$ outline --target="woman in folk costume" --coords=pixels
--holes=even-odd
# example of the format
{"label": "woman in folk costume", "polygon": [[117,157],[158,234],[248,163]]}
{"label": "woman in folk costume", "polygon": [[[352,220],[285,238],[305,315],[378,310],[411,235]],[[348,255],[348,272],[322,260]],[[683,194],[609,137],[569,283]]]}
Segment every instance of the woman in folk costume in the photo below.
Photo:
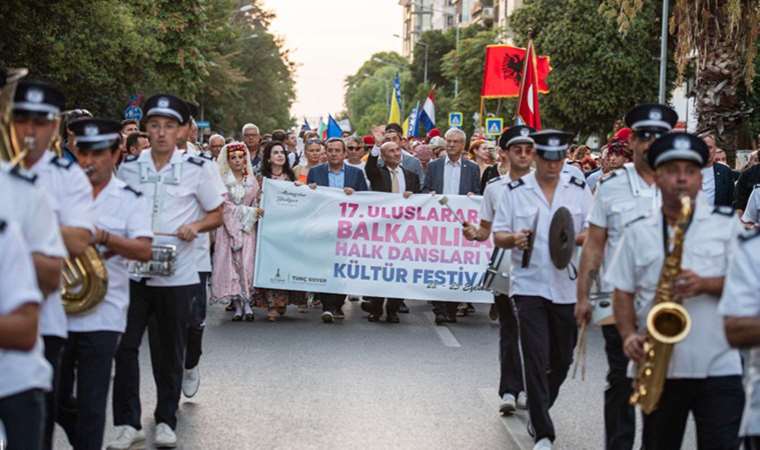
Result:
{"label": "woman in folk costume", "polygon": [[254,175],[249,154],[245,143],[233,142],[224,146],[219,154],[218,161],[222,179],[227,188],[223,209],[223,225],[215,230],[211,297],[214,302],[229,301],[234,305],[233,321],[253,321],[254,317],[250,302],[253,291],[253,271],[256,237],[255,224],[262,212],[256,205],[259,192],[259,185]]}

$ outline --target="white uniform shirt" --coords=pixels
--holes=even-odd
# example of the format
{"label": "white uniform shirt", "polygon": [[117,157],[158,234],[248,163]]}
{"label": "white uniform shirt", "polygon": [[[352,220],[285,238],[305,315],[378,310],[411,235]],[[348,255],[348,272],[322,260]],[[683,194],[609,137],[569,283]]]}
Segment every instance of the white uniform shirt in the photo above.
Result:
{"label": "white uniform shirt", "polygon": [[549,255],[548,239],[550,223],[555,212],[561,207],[568,208],[573,218],[576,233],[583,231],[592,200],[592,195],[585,182],[575,177],[562,174],[550,206],[536,180],[536,172],[531,173],[510,183],[499,204],[492,228],[494,232],[517,232],[524,229],[532,229],[534,222],[538,218],[531,260],[528,268],[521,268],[523,250],[512,249],[512,270],[510,295],[540,296],[559,304],[573,304],[576,300],[576,282],[570,279],[567,269],[561,270],[556,269]]}
{"label": "white uniform shirt", "polygon": [[705,196],[705,199],[711,206],[715,204],[715,195],[716,191],[715,180],[715,175],[714,168],[711,166],[702,169],[702,190]]}
{"label": "white uniform shirt", "polygon": [[[131,239],[142,237],[152,238],[150,223],[151,208],[145,196],[129,187],[119,179],[113,177],[107,186],[99,193],[94,202],[94,210],[96,214],[95,226],[114,235]],[[125,332],[129,297],[128,260],[117,254],[105,260],[108,277],[108,288],[104,301],[90,311],[68,317],[68,330],[74,332],[111,331]]]}
{"label": "white uniform shirt", "polygon": [[0,163],[0,217],[17,223],[31,252],[53,257],[65,258],[67,254],[60,232],[57,218],[51,206],[50,196],[40,187],[34,176],[17,167],[11,171],[8,165]]}
{"label": "white uniform shirt", "polygon": [[[635,294],[635,305],[639,326],[645,326],[647,315],[653,303],[656,289],[665,259],[663,236],[663,219],[661,211],[655,211],[650,216],[630,223],[625,229],[620,247],[606,273],[606,279],[615,289]],[[701,378],[742,374],[738,351],[730,349],[725,337],[722,318],[718,313],[718,297],[703,294],[684,300],[683,304],[692,319],[692,330],[684,340],[674,346],[667,378]],[[685,236],[681,268],[694,271],[700,277],[718,277],[726,275],[728,263],[731,259],[730,244],[739,232],[740,225],[731,208],[724,207],[712,208],[700,193],[697,199],[694,216]],[[633,365],[629,365],[629,375],[633,376]],[[674,231],[667,230],[671,238]]]}
{"label": "white uniform shirt", "polygon": [[562,170],[562,173],[570,176],[571,177],[573,176],[580,180],[585,180],[585,176],[583,172],[578,167],[571,163],[566,158],[564,166]]}
{"label": "white uniform shirt", "polygon": [[455,162],[451,161],[447,154],[444,158],[444,167],[443,190],[443,195],[459,195],[462,166],[462,156]]}
{"label": "white uniform shirt", "polygon": [[194,242],[186,242],[172,236],[160,236],[156,233],[175,233],[181,226],[201,219],[206,213],[219,207],[223,201],[223,193],[227,191],[222,182],[220,174],[205,159],[184,155],[175,150],[169,162],[160,171],[156,171],[152,156],[152,152],[149,148],[135,158],[126,158],[119,168],[118,177],[142,193],[151,205],[152,215],[152,229],[154,236],[153,245],[173,245],[177,248],[176,271],[172,277],[155,277],[147,280],[147,286],[181,286],[199,283],[197,263],[197,255]]}
{"label": "white uniform shirt", "polygon": [[756,184],[749,198],[743,214],[742,219],[744,222],[756,224],[760,223],[760,184]]}
{"label": "white uniform shirt", "polygon": [[[210,241],[210,233],[206,232],[207,233],[200,233],[194,241],[195,247],[197,271],[200,272],[211,272],[212,269],[211,264],[210,250],[211,246]],[[219,172],[218,164],[213,160],[209,154],[203,152],[196,146],[188,143],[188,149],[187,153],[191,156],[193,156],[205,159],[207,164],[211,165],[211,169]]]}
{"label": "white uniform shirt", "polygon": [[[4,226],[0,226],[0,287],[0,315],[7,315],[21,306],[31,302],[39,304],[43,297],[38,288],[30,250],[27,246],[16,224],[12,222],[5,222]],[[44,358],[42,341],[38,336],[36,346],[30,351],[0,350],[0,399],[31,389],[51,390],[52,368]]]}
{"label": "white uniform shirt", "polygon": [[[55,212],[60,226],[83,228],[93,231],[93,209],[92,187],[87,177],[77,164],[55,156],[51,151],[47,151],[28,171],[38,176],[38,182],[46,191],[49,197],[53,199],[51,206]],[[61,302],[61,292],[56,292],[47,297],[41,309],[40,331],[43,336],[52,336],[67,337],[67,318]]]}
{"label": "white uniform shirt", "polygon": [[[622,237],[624,226],[628,223],[642,216],[648,215],[655,209],[660,208],[660,199],[659,192],[654,184],[648,185],[639,175],[632,163],[626,163],[624,167],[611,173],[600,182],[594,198],[594,202],[588,220],[590,224],[607,229],[607,241],[604,256],[604,266],[608,267]],[[603,291],[611,290],[604,286]]]}
{"label": "white uniform shirt", "polygon": [[599,181],[606,175],[601,169],[595,171],[586,177],[586,181],[588,184],[590,189],[595,193]]}
{"label": "white uniform shirt", "polygon": [[481,205],[479,213],[479,218],[493,224],[494,218],[501,199],[504,194],[508,189],[508,184],[512,181],[509,175],[503,175],[489,180],[482,195]]}
{"label": "white uniform shirt", "polygon": [[[753,230],[742,235],[737,242],[726,276],[723,293],[718,309],[719,313],[724,316],[745,317],[756,317],[760,315],[760,230]],[[745,436],[760,436],[760,345],[749,350],[749,357],[745,362],[745,385],[746,399],[740,435]]]}

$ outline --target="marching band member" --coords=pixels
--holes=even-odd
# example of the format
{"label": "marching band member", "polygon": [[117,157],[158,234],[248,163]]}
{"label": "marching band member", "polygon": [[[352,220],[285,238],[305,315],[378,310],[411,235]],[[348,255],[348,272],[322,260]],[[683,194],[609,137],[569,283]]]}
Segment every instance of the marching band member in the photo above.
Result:
{"label": "marching band member", "polygon": [[[572,136],[568,133],[555,130],[545,130],[531,134],[536,152],[536,170],[510,183],[499,204],[493,226],[495,245],[500,248],[517,249],[512,251],[512,275],[511,294],[516,305],[523,351],[531,431],[534,435],[536,450],[551,449],[556,436],[549,411],[557,396],[571,364],[577,336],[577,328],[573,313],[576,298],[574,281],[565,270],[557,270],[550,259],[548,238],[550,222],[555,212],[561,207],[568,208],[573,217],[575,232],[581,233],[592,200],[590,191],[584,180],[562,173],[568,144]],[[535,233],[531,259],[527,267],[522,267],[523,253],[528,250],[531,233]],[[582,235],[576,237],[576,242],[582,242]]]}
{"label": "marching band member", "polygon": [[0,445],[11,450],[38,450],[43,448],[43,435],[45,411],[45,402],[43,390],[49,390],[51,386],[52,371],[49,363],[45,360],[38,332],[40,302],[44,299],[37,285],[30,250],[22,236],[17,224],[0,219],[0,296],[0,390],[0,424],[4,425],[7,441],[0,441]]}
{"label": "marching band member", "polygon": [[[49,148],[58,128],[58,118],[64,103],[64,96],[59,90],[48,84],[36,81],[23,80],[18,83],[14,97],[12,125],[19,142],[25,143],[28,152],[22,164],[33,174],[49,196],[56,214],[65,246],[70,258],[81,256],[92,240],[92,187],[79,166],[56,155]],[[40,320],[40,331],[43,337],[46,357],[52,366],[54,371],[52,391],[46,396],[47,410],[44,444],[45,448],[51,448],[57,402],[57,394],[60,374],[59,365],[67,335],[67,319],[62,305],[60,291],[55,291],[47,297],[41,309]]]}
{"label": "marching band member", "polygon": [[114,425],[120,428],[116,440],[108,446],[113,449],[124,449],[143,439],[139,390],[139,372],[138,353],[143,333],[151,320],[156,322],[156,335],[150,342],[153,371],[157,386],[158,401],[154,415],[157,425],[154,443],[158,446],[176,446],[176,415],[180,394],[188,326],[190,318],[192,299],[197,293],[199,281],[193,242],[198,234],[215,229],[222,223],[221,205],[223,201],[224,188],[219,175],[205,159],[181,154],[177,149],[177,139],[181,126],[189,121],[189,112],[185,102],[171,95],[158,94],[145,101],[145,127],[150,137],[151,148],[138,155],[125,158],[119,169],[118,177],[144,194],[152,206],[152,230],[155,236],[154,244],[176,246],[175,272],[171,276],[134,276],[130,284],[130,301],[126,329],[117,352],[113,396]]}
{"label": "marching band member", "polygon": [[747,438],[746,450],[760,450],[760,295],[760,227],[740,235],[739,239],[727,272],[723,293],[718,310],[724,317],[725,334],[729,343],[732,347],[748,349],[749,354],[745,362],[746,373],[745,382],[745,407],[739,434]]}
{"label": "marching band member", "polygon": [[[652,356],[644,347],[645,340],[653,341],[652,331],[647,324],[647,316],[657,298],[656,292],[669,287],[691,317],[691,332],[681,341],[673,345],[671,357],[664,360],[666,375],[661,396],[654,410],[644,413],[642,447],[651,450],[680,448],[689,412],[693,414],[697,431],[697,448],[702,449],[738,449],[738,432],[744,398],[741,383],[741,364],[738,352],[729,348],[717,309],[730,257],[729,246],[739,232],[740,224],[731,207],[711,207],[700,192],[702,184],[701,170],[708,161],[708,149],[702,140],[690,133],[669,133],[653,142],[647,154],[647,161],[655,171],[655,183],[662,196],[662,207],[627,224],[619,248],[605,277],[615,290],[613,305],[616,323],[622,339],[624,352],[634,362],[640,364]],[[680,273],[674,277],[663,271],[663,263],[677,245],[682,248]],[[691,198],[693,207],[690,217],[682,219],[682,199],[685,195]],[[683,241],[678,242],[674,239],[680,219],[686,228]],[[641,386],[650,394],[657,388],[644,380]],[[653,363],[663,363],[660,350],[655,349]],[[635,376],[632,364],[629,368],[629,376]]]}
{"label": "marching band member", "polygon": [[[530,135],[535,130],[523,125],[516,125],[503,132],[499,139],[500,157],[509,162],[509,173],[490,179],[484,190],[479,216],[480,222],[478,226],[465,222],[463,226],[464,237],[469,240],[484,241],[490,238],[492,225],[497,208],[509,183],[521,178],[530,172],[534,151],[534,142]],[[500,378],[499,395],[502,400],[500,412],[505,415],[512,414],[517,407],[526,408],[526,395],[523,391],[521,364],[517,349],[517,339],[515,319],[509,298],[505,295],[495,295],[495,304],[500,322]]]}
{"label": "marching band member", "polygon": [[149,261],[151,256],[150,206],[140,192],[113,176],[114,168],[121,157],[120,150],[120,122],[86,117],[68,124],[75,136],[76,146],[74,152],[80,166],[88,176],[93,188],[95,221],[95,243],[104,256],[108,277],[108,288],[104,299],[91,310],[68,316],[69,337],[66,344],[62,363],[58,421],[64,429],[73,448],[101,450],[106,416],[106,405],[113,359],[121,336],[126,327],[129,298],[129,279],[127,271],[127,260]]}
{"label": "marching band member", "polygon": [[[609,264],[620,242],[624,225],[658,207],[659,198],[654,182],[654,172],[646,160],[647,152],[654,139],[669,132],[677,121],[677,113],[667,105],[643,104],[635,107],[625,117],[626,124],[633,132],[630,138],[630,147],[634,155],[634,162],[625,164],[622,168],[610,173],[600,181],[589,219],[589,229],[581,257],[577,287],[576,319],[579,325],[590,322],[592,309],[589,299],[590,288],[604,261]],[[623,352],[622,341],[613,320],[602,325],[602,333],[604,337],[608,366],[604,413],[605,427],[605,448],[609,450],[631,450],[634,444],[635,434],[635,412],[629,401],[631,393],[631,381],[626,375],[628,360]],[[606,292],[611,289],[601,289]]]}

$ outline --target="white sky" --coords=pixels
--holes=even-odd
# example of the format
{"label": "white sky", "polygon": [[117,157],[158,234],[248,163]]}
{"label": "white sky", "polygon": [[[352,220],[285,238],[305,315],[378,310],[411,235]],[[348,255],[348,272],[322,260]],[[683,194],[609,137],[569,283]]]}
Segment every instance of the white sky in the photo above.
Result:
{"label": "white sky", "polygon": [[310,118],[338,113],[343,110],[344,79],[355,72],[373,53],[380,51],[401,51],[402,40],[392,35],[402,33],[402,9],[397,0],[264,0],[265,7],[277,15],[272,25],[272,33],[284,38],[286,47],[292,50],[291,57],[297,65],[296,78],[297,99],[290,110],[300,124],[304,115]]}

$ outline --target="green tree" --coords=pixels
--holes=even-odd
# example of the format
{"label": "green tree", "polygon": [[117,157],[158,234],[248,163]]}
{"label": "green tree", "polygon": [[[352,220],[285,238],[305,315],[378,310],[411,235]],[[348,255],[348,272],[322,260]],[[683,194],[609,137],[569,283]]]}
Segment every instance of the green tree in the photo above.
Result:
{"label": "green tree", "polygon": [[616,120],[637,103],[657,100],[659,63],[654,58],[659,52],[659,22],[657,14],[657,2],[646,2],[640,15],[632,20],[627,35],[620,34],[615,23],[600,14],[598,0],[531,0],[510,17],[511,28],[515,31],[518,44],[526,45],[531,29],[536,35],[534,42],[538,53],[548,55],[553,69],[548,78],[551,93],[539,96],[543,126],[565,129],[572,132],[584,134],[609,131]]}

